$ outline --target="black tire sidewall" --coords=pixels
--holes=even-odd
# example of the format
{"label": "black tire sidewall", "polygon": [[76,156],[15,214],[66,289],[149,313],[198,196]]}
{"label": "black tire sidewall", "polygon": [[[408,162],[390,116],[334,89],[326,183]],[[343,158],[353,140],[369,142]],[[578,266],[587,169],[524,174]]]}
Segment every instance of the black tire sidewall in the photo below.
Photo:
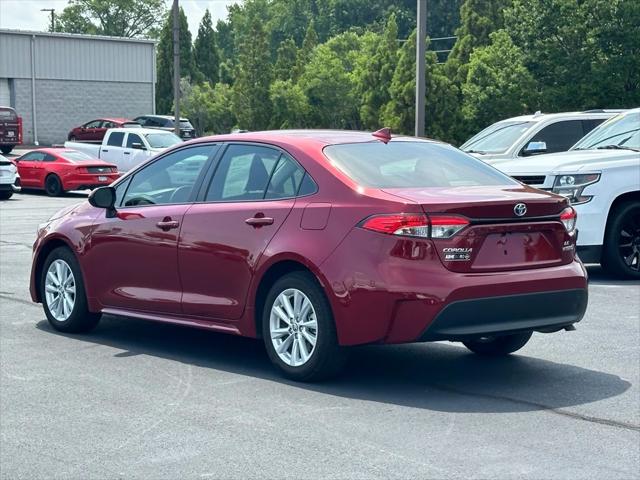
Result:
{"label": "black tire sidewall", "polygon": [[0,192],[0,200],[7,200],[11,198],[13,194],[13,192],[7,191],[3,192]]}
{"label": "black tire sidewall", "polygon": [[[293,272],[282,277],[274,283],[266,297],[262,318],[262,334],[266,349],[270,359],[287,377],[300,381],[311,381],[326,378],[336,373],[339,368],[335,363],[340,361],[342,350],[338,344],[333,315],[328,301],[323,291],[313,276],[304,272]],[[310,359],[303,365],[295,367],[290,366],[280,359],[273,345],[270,334],[270,312],[273,304],[278,295],[288,288],[294,288],[303,292],[310,300],[316,313],[317,329],[317,338],[315,347]]]}
{"label": "black tire sidewall", "polygon": [[606,231],[604,245],[602,266],[608,271],[618,276],[630,278],[640,278],[640,272],[633,272],[624,262],[619,251],[619,241],[620,231],[624,218],[635,210],[640,209],[640,202],[632,202],[623,203],[617,206],[611,215],[611,219]]}
{"label": "black tire sidewall", "polygon": [[[99,319],[99,314],[89,313],[83,278],[79,265],[76,258],[69,248],[63,247],[58,247],[49,254],[44,262],[40,277],[40,288],[42,304],[49,323],[57,330],[65,332],[81,332],[90,330],[95,327]],[[76,291],[75,302],[71,314],[68,319],[62,322],[55,319],[50,311],[46,301],[45,290],[45,279],[50,265],[57,259],[65,261],[69,266],[74,276]]]}
{"label": "black tire sidewall", "polygon": [[[63,192],[62,184],[58,176],[54,174],[50,174],[45,180],[45,192],[50,196],[60,196]],[[54,181],[57,187],[57,189],[50,191],[49,188],[49,183],[53,184]]]}

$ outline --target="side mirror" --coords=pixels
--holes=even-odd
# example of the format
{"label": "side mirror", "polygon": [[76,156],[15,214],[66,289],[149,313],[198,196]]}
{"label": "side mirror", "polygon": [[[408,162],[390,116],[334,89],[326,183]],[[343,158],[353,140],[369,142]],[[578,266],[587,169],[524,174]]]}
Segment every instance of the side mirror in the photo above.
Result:
{"label": "side mirror", "polygon": [[547,149],[546,142],[540,141],[532,141],[527,144],[523,152],[525,156],[540,154],[546,153]]}
{"label": "side mirror", "polygon": [[89,203],[96,208],[102,208],[107,210],[107,217],[111,217],[115,212],[116,192],[114,187],[108,186],[104,186],[96,189],[92,191],[88,198]]}
{"label": "side mirror", "polygon": [[142,150],[146,150],[146,148],[142,143],[136,142],[137,143],[132,143],[131,146],[133,149]]}

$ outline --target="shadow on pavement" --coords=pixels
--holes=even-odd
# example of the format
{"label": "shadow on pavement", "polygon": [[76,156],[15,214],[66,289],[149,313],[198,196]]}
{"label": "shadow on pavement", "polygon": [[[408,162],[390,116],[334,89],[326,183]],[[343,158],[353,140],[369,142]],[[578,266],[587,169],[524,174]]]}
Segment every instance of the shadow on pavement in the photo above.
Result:
{"label": "shadow on pavement", "polygon": [[[522,354],[501,358],[481,358],[454,344],[435,343],[392,346],[370,346],[353,348],[350,361],[341,377],[324,383],[314,384],[295,383],[282,378],[271,364],[260,341],[212,332],[138,320],[105,317],[93,333],[69,337],[122,350],[113,357],[128,357],[138,355],[150,355],[213,370],[219,370],[281,383],[294,387],[342,397],[447,412],[521,412],[577,406],[620,395],[632,385],[616,375],[526,356],[526,346]],[[46,321],[40,321],[36,328],[58,335],[66,335],[53,330]]]}
{"label": "shadow on pavement", "polygon": [[603,270],[601,266],[597,264],[588,264],[586,267],[589,277],[589,284],[604,285],[631,286],[640,286],[640,280],[632,280],[619,277],[610,274]]}

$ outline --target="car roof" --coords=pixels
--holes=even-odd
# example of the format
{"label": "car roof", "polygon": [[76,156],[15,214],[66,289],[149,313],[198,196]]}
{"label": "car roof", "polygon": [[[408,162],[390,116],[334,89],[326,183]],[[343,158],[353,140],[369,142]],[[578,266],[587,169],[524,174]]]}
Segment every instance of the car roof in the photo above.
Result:
{"label": "car roof", "polygon": [[131,122],[131,120],[124,118],[113,118],[105,117],[98,120],[110,121],[118,123],[122,123]]}
{"label": "car roof", "polygon": [[109,129],[109,132],[137,133],[145,134],[172,133],[168,132],[155,128],[135,127],[120,127],[116,128]]}
{"label": "car roof", "polygon": [[623,109],[601,109],[597,110],[592,110],[571,112],[545,113],[537,112],[533,114],[517,116],[502,120],[496,123],[516,121],[531,122],[538,122],[562,119],[606,119],[626,111]]}
{"label": "car roof", "polygon": [[[159,118],[169,120],[174,120],[175,117],[171,115],[161,115],[154,114],[150,115],[142,115],[136,118],[143,118],[141,117],[148,118]],[[180,117],[181,122],[182,121],[188,121],[188,119],[184,117]]]}
{"label": "car roof", "polygon": [[[274,130],[250,132],[225,134],[199,138],[188,143],[198,143],[210,141],[223,141],[228,142],[237,141],[280,144],[288,144],[299,145],[305,143],[323,146],[336,144],[359,143],[381,141],[373,136],[373,132],[369,132],[346,130],[327,130],[301,129],[299,130]],[[406,141],[421,141],[435,143],[442,143],[435,140],[405,136],[392,136],[391,142]]]}

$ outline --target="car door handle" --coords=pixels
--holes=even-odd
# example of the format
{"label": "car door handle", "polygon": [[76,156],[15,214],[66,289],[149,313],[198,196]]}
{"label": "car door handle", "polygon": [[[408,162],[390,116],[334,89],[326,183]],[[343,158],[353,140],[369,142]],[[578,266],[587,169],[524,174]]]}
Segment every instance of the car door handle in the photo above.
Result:
{"label": "car door handle", "polygon": [[108,153],[109,150],[105,149],[103,149],[102,152]]}
{"label": "car door handle", "polygon": [[123,152],[124,155],[128,155],[132,152],[128,152],[127,151]]}
{"label": "car door handle", "polygon": [[178,228],[179,226],[179,222],[177,221],[171,220],[170,217],[165,217],[163,220],[156,223],[156,226],[164,231],[169,231],[167,230]]}
{"label": "car door handle", "polygon": [[254,216],[254,217],[246,219],[245,222],[247,224],[255,227],[259,227],[273,224],[274,223],[274,219],[270,217],[258,216]]}

